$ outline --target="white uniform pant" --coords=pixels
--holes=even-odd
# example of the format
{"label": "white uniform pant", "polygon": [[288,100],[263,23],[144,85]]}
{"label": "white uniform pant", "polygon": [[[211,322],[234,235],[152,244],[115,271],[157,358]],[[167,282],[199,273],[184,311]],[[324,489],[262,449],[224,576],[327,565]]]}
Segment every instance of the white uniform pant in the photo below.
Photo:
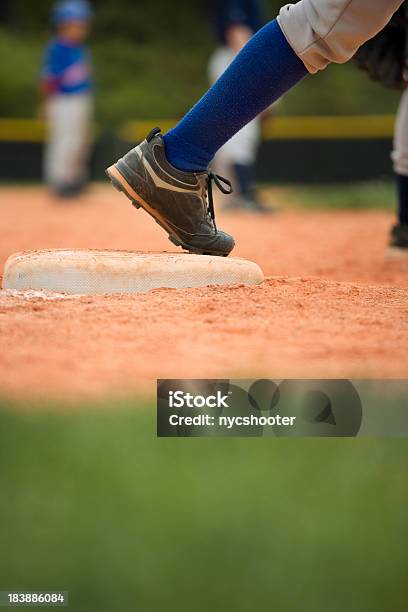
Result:
{"label": "white uniform pant", "polygon": [[91,141],[90,132],[93,110],[93,104],[92,97],[88,94],[73,94],[67,95],[61,94],[51,97],[47,103],[47,110],[48,136],[44,159],[44,174],[46,183],[50,186],[56,188],[75,185],[88,179],[88,164]]}
{"label": "white uniform pant", "polygon": [[281,9],[278,19],[280,25],[289,43],[303,62],[310,73],[314,73],[325,68],[330,62],[341,63],[348,61],[355,53],[362,44],[382,30],[397,10],[404,0],[301,0],[295,4],[288,4]]}
{"label": "white uniform pant", "polygon": [[261,138],[261,133],[260,120],[257,118],[249,123],[236,134],[221,148],[217,154],[217,157],[222,160],[233,164],[246,165],[251,165],[255,164],[258,150]]}

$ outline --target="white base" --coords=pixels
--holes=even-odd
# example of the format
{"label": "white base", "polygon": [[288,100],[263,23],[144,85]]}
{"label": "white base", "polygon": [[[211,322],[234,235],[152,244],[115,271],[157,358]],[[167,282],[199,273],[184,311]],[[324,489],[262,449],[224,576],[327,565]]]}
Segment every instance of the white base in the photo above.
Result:
{"label": "white base", "polygon": [[262,271],[256,264],[242,259],[188,254],[147,253],[95,250],[44,250],[13,254],[6,262],[3,277],[3,289],[28,290],[46,290],[70,294],[120,294],[143,293],[159,288],[177,288],[198,287],[210,285],[222,285],[243,284],[254,285],[262,283],[264,279]]}

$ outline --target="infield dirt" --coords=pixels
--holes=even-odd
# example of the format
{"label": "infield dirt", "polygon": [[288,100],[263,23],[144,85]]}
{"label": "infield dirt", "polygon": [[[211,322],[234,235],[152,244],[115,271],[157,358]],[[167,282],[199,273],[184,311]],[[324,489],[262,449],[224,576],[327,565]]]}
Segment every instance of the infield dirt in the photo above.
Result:
{"label": "infield dirt", "polygon": [[[77,398],[154,391],[155,378],[288,377],[408,377],[408,262],[385,262],[384,255],[392,215],[382,211],[317,211],[287,210],[280,213],[260,216],[249,213],[218,214],[218,225],[233,234],[238,242],[234,254],[254,261],[261,266],[267,279],[263,286],[170,290],[162,289],[140,296],[72,297],[32,292],[21,294],[10,291],[0,291],[0,397]],[[145,213],[133,210],[127,201],[108,186],[94,186],[86,196],[74,203],[57,203],[40,187],[9,187],[0,189],[0,266],[15,251],[45,248],[97,248],[178,252]]]}

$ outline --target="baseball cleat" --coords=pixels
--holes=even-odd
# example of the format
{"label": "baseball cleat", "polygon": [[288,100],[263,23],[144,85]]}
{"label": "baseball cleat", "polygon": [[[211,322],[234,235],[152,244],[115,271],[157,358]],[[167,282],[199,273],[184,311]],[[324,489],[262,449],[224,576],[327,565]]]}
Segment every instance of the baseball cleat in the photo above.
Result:
{"label": "baseball cleat", "polygon": [[211,255],[227,256],[232,250],[235,244],[233,237],[217,229],[214,210],[212,188],[213,181],[223,194],[233,193],[230,181],[211,172],[184,172],[175,168],[167,161],[164,142],[159,128],[154,128],[143,142],[129,152],[115,164],[108,168],[106,172],[114,187],[125,194],[132,202],[135,207],[144,209],[166,231],[171,242],[192,253]]}
{"label": "baseball cleat", "polygon": [[388,250],[387,255],[393,258],[408,258],[408,225],[399,224],[393,227],[391,233],[391,238]]}

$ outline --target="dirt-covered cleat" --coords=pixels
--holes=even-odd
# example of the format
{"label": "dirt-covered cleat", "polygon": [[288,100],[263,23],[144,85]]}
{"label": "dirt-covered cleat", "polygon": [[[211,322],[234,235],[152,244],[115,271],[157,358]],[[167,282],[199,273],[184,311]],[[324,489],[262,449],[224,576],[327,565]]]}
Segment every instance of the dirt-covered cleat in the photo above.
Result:
{"label": "dirt-covered cleat", "polygon": [[144,208],[167,233],[172,243],[192,253],[226,256],[231,252],[235,244],[234,239],[228,234],[217,229],[215,221],[212,188],[213,181],[223,194],[233,193],[230,181],[211,172],[183,172],[172,166],[166,158],[164,142],[159,128],[155,128],[140,145],[133,149],[107,170],[107,174],[115,188],[123,192],[137,208]]}
{"label": "dirt-covered cleat", "polygon": [[391,233],[391,238],[388,250],[387,255],[392,258],[408,258],[408,225],[399,224],[393,227]]}

